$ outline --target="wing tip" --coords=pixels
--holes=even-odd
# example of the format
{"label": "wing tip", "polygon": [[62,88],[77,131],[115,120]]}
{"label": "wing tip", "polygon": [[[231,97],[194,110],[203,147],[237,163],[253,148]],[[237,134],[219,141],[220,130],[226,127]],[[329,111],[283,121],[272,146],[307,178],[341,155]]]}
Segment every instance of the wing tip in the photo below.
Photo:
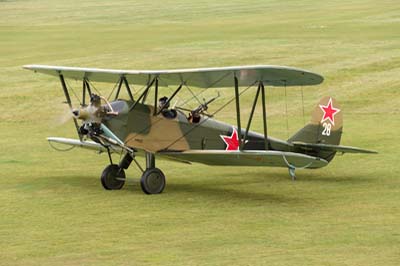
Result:
{"label": "wing tip", "polygon": [[29,65],[31,64],[27,65],[23,65],[22,68],[24,69],[33,70],[33,66],[35,65]]}

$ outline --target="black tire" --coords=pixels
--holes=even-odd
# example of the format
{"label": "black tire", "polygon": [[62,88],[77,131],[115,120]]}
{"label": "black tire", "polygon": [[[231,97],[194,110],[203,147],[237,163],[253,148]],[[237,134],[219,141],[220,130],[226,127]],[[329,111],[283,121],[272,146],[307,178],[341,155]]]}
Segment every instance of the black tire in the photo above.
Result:
{"label": "black tire", "polygon": [[151,168],[153,169],[147,169],[143,174],[141,178],[141,187],[144,193],[149,194],[157,194],[162,193],[164,189],[166,184],[165,177],[163,173],[160,169],[156,168]]}
{"label": "black tire", "polygon": [[126,177],[124,170],[118,167],[118,165],[112,164],[106,167],[103,171],[101,177],[101,182],[103,186],[106,190],[117,190],[121,189],[124,185]]}

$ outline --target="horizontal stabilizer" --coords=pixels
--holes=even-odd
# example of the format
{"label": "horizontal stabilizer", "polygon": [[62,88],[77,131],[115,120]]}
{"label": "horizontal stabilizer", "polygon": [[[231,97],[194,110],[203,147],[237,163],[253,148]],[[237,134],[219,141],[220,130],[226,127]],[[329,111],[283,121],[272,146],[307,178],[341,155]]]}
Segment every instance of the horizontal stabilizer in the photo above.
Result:
{"label": "horizontal stabilizer", "polygon": [[201,163],[209,165],[220,165],[243,166],[267,166],[284,167],[307,168],[319,168],[327,165],[328,163],[326,160],[316,157],[291,152],[251,150],[241,151],[209,150],[186,150],[188,151],[176,152],[163,152],[157,153],[160,155],[173,158]]}
{"label": "horizontal stabilizer", "polygon": [[[100,152],[107,152],[107,149],[98,143],[91,141],[80,141],[79,139],[75,139],[56,137],[48,137],[47,140],[51,143],[56,143],[83,148],[85,149],[94,150]],[[110,151],[113,152],[120,152],[121,150],[122,149],[117,146],[110,145]]]}
{"label": "horizontal stabilizer", "polygon": [[355,147],[347,146],[335,145],[325,144],[315,143],[311,143],[297,142],[295,141],[291,143],[296,147],[299,147],[305,150],[317,150],[330,151],[334,151],[344,153],[364,153],[375,154],[379,152],[377,152],[372,150],[368,150]]}

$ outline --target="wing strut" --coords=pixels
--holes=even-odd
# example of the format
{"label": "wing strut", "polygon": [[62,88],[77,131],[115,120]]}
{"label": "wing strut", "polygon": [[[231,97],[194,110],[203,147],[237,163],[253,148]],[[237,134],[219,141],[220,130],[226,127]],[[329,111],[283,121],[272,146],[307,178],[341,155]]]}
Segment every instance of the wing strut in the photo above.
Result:
{"label": "wing strut", "polygon": [[158,76],[155,81],[155,88],[154,103],[154,109],[153,116],[156,116],[157,114],[157,109],[158,93]]}
{"label": "wing strut", "polygon": [[[59,74],[59,76],[64,93],[68,104],[70,108],[71,113],[73,109],[69,93],[63,76],[62,74]],[[82,140],[82,136],[79,130],[78,122],[77,121],[75,117],[73,117],[73,119],[79,138],[81,142]]]}
{"label": "wing strut", "polygon": [[89,95],[89,99],[90,98],[92,94],[89,83],[88,82],[86,78],[84,78],[82,84],[82,106],[86,106],[86,102],[85,104],[86,98],[86,89]]}
{"label": "wing strut", "polygon": [[86,102],[85,104],[86,98],[86,85],[85,80],[83,80],[82,85],[82,102],[81,106],[84,106],[82,107],[86,106]]}
{"label": "wing strut", "polygon": [[245,133],[242,144],[241,149],[242,151],[244,146],[244,145],[248,136],[248,134],[253,117],[255,109],[256,106],[258,101],[259,95],[261,88],[261,83],[259,83],[254,100],[251,111],[247,125]]}
{"label": "wing strut", "polygon": [[267,115],[266,111],[265,94],[265,88],[263,83],[262,81],[260,82],[262,97],[262,102],[263,120],[263,124],[264,138],[264,142],[265,150],[267,150],[271,147],[269,147],[267,129]]}
{"label": "wing strut", "polygon": [[266,113],[265,92],[265,88],[262,81],[260,81],[255,96],[250,114],[245,133],[243,139],[241,138],[240,117],[239,95],[237,94],[238,90],[237,88],[238,88],[236,81],[236,76],[235,78],[235,87],[236,107],[237,117],[238,129],[240,150],[243,150],[247,139],[254,113],[258,100],[260,92],[261,91],[262,104],[263,114],[263,118],[264,140],[264,144],[265,150],[269,149],[268,137],[267,132],[267,117]]}
{"label": "wing strut", "polygon": [[120,91],[122,86],[123,80],[123,76],[121,76],[121,78],[119,80],[117,89],[114,100],[115,101],[118,99]]}
{"label": "wing strut", "polygon": [[121,76],[119,81],[118,86],[115,97],[114,101],[115,100],[117,100],[119,96],[122,85],[124,82],[126,89],[131,101],[134,101],[133,95],[127,80],[125,76]]}
{"label": "wing strut", "polygon": [[242,144],[241,128],[240,111],[239,93],[239,86],[237,76],[236,78],[236,74],[234,77],[235,91],[235,96],[236,110],[238,134],[239,146],[240,150],[242,150],[243,149]]}
{"label": "wing strut", "polygon": [[132,92],[129,85],[127,80],[125,76],[122,76],[121,78],[123,81],[125,85],[127,91],[129,95],[131,101],[135,101],[134,100],[132,93]]}

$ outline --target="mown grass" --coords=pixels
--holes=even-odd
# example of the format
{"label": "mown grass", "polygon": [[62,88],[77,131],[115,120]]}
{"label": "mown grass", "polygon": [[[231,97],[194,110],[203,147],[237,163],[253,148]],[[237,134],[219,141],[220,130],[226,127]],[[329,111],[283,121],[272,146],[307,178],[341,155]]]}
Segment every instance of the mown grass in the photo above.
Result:
{"label": "mown grass", "polygon": [[[400,6],[397,1],[255,1],[134,1],[31,1],[0,1],[0,171],[2,183],[0,190],[0,265],[316,265],[398,265],[400,261],[398,150],[399,110]],[[380,152],[377,156],[349,155],[338,157],[325,169],[298,171],[299,181],[291,182],[286,169],[262,168],[228,168],[197,165],[188,166],[159,160],[156,164],[166,173],[168,181],[165,193],[157,196],[146,196],[140,191],[138,170],[133,167],[128,170],[129,181],[122,191],[104,191],[97,177],[108,162],[106,156],[76,149],[70,152],[60,153],[53,151],[44,140],[46,136],[75,136],[72,123],[60,124],[66,108],[60,103],[64,100],[57,79],[25,71],[20,66],[33,63],[44,64],[131,69],[151,69],[255,64],[274,64],[301,67],[323,74],[326,80],[321,86],[303,88],[304,96],[305,121],[321,96],[331,94],[341,102],[344,114],[343,144],[375,149]],[[286,123],[284,89],[268,88],[269,131],[271,135],[285,139],[304,124],[300,88],[287,89],[288,129]],[[234,123],[233,104],[219,114],[218,119]],[[247,92],[242,99],[243,118],[249,113],[252,94]],[[221,89],[223,97],[216,102],[214,108],[228,99],[232,90]],[[111,84],[95,84],[105,95]],[[253,130],[261,131],[261,121],[259,116],[254,122]],[[68,81],[78,91],[79,83]]]}

